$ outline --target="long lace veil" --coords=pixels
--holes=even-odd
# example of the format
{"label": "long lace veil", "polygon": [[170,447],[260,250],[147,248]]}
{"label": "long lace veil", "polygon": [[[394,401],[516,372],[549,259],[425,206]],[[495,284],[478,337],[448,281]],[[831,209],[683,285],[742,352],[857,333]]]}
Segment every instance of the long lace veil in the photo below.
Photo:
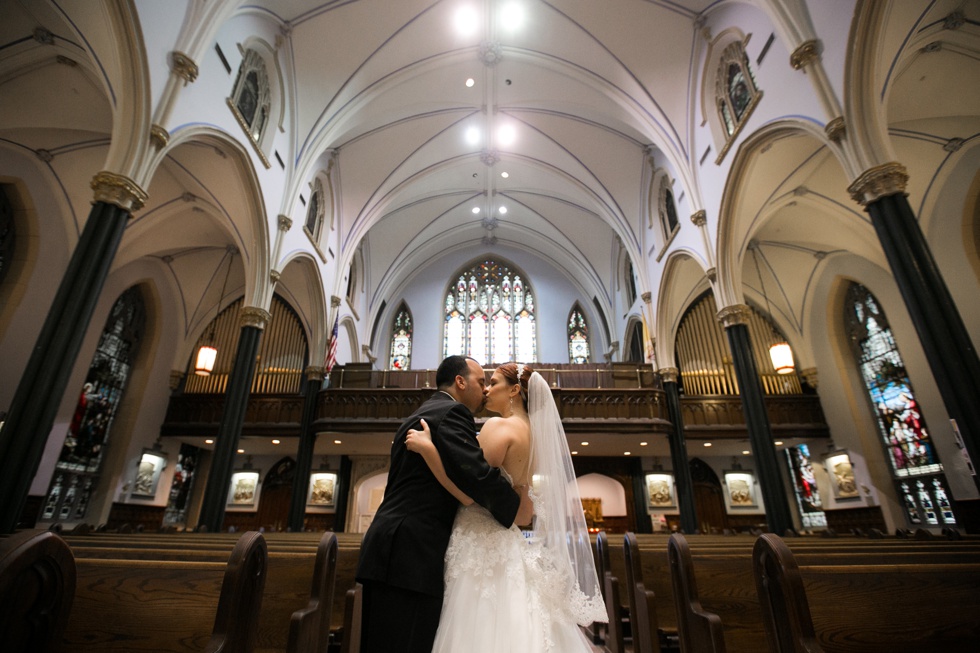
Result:
{"label": "long lace veil", "polygon": [[592,550],[572,462],[560,417],[549,386],[539,373],[534,372],[528,381],[528,409],[531,431],[531,468],[533,472],[532,486],[529,493],[534,504],[535,514],[531,546],[538,549],[543,573],[550,577],[548,584],[551,591],[563,592],[557,596],[567,597],[567,607],[577,623],[585,625],[595,622],[606,622],[607,618],[595,567]]}

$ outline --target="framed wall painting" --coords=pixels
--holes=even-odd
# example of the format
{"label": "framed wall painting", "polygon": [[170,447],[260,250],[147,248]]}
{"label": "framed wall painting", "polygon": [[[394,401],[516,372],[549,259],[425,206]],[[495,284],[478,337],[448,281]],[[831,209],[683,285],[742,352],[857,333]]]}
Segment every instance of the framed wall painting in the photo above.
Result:
{"label": "framed wall painting", "polygon": [[315,472],[311,474],[308,495],[307,505],[318,507],[335,507],[336,497],[337,474],[330,472]]}
{"label": "framed wall painting", "polygon": [[655,473],[646,474],[645,478],[648,496],[648,506],[652,509],[671,508],[676,507],[674,492],[674,480],[672,474],[659,472]]}
{"label": "framed wall painting", "polygon": [[145,449],[142,454],[139,463],[131,494],[132,497],[149,498],[155,498],[161,473],[167,464],[167,457],[159,450]]}
{"label": "framed wall painting", "polygon": [[253,470],[239,470],[232,474],[227,503],[227,509],[248,510],[254,509],[258,504],[258,497],[260,490],[260,485],[259,481],[260,475],[259,471]]}
{"label": "framed wall painting", "polygon": [[846,451],[836,451],[824,458],[827,471],[830,478],[835,499],[842,500],[858,499],[860,496],[855,478],[853,463]]}
{"label": "framed wall painting", "polygon": [[750,472],[738,470],[728,471],[724,473],[728,504],[732,508],[754,508],[758,507],[757,502],[754,475]]}

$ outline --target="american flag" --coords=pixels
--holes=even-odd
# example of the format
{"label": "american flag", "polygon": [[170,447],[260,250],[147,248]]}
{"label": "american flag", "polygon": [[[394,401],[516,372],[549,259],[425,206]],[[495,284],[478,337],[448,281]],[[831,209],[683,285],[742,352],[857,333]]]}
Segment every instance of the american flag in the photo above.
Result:
{"label": "american flag", "polygon": [[339,311],[334,323],[328,346],[327,358],[324,365],[326,374],[329,375],[336,362],[336,358],[338,343]]}

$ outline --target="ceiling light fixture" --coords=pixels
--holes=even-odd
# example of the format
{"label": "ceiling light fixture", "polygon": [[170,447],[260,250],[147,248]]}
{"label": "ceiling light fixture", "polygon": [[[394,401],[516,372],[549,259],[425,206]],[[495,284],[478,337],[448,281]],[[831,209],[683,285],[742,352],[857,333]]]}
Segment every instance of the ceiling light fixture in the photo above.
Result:
{"label": "ceiling light fixture", "polygon": [[514,30],[520,28],[524,21],[524,12],[523,7],[516,2],[509,2],[501,9],[501,21],[504,28],[510,30]]}
{"label": "ceiling light fixture", "polygon": [[[769,353],[772,364],[777,374],[788,374],[793,372],[795,367],[791,348],[784,338],[775,330],[775,326],[770,322],[772,342],[769,348]],[[759,245],[753,241],[750,246],[765,302],[768,319],[772,321],[772,313],[758,261],[757,249]]]}
{"label": "ceiling light fixture", "polygon": [[479,128],[474,126],[467,129],[465,135],[466,140],[469,145],[476,145],[481,141]]}
{"label": "ceiling light fixture", "polygon": [[473,207],[471,210],[471,212],[475,215],[480,213],[480,208],[478,207]]}
{"label": "ceiling light fixture", "polygon": [[472,78],[468,78],[465,82],[466,87],[468,88],[472,88],[475,84],[475,80]]}
{"label": "ceiling light fixture", "polygon": [[479,21],[479,17],[475,8],[470,5],[465,5],[458,9],[454,17],[454,21],[455,27],[458,33],[464,36],[468,36],[476,32]]}
{"label": "ceiling light fixture", "polygon": [[509,178],[509,173],[505,171],[501,172],[501,177],[507,179],[505,178]]}
{"label": "ceiling light fixture", "polygon": [[498,212],[502,215],[504,215],[507,213],[507,209],[505,206],[501,206],[498,208]]}
{"label": "ceiling light fixture", "polygon": [[206,341],[199,349],[196,359],[194,371],[196,375],[204,376],[208,376],[212,373],[216,361],[217,351],[215,344],[216,322],[220,313],[220,308],[225,292],[230,272],[235,251],[234,248],[228,248],[229,260],[221,292],[217,300],[216,315],[210,326],[210,331]]}

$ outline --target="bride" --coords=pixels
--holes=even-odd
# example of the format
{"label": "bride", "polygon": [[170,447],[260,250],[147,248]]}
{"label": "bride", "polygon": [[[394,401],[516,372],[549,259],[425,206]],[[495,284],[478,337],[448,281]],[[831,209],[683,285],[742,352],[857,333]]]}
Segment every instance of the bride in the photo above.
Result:
{"label": "bride", "polygon": [[408,431],[407,449],[421,454],[437,478],[462,504],[457,514],[445,561],[445,595],[433,653],[457,653],[464,650],[485,653],[513,651],[569,653],[593,651],[578,625],[607,621],[572,464],[560,418],[547,382],[525,365],[510,363],[497,367],[489,383],[486,408],[501,415],[486,422],[477,438],[488,462],[506,474],[523,499],[516,524],[534,524],[528,537],[515,525],[505,530],[489,513],[461,492],[446,476],[428,428]]}

